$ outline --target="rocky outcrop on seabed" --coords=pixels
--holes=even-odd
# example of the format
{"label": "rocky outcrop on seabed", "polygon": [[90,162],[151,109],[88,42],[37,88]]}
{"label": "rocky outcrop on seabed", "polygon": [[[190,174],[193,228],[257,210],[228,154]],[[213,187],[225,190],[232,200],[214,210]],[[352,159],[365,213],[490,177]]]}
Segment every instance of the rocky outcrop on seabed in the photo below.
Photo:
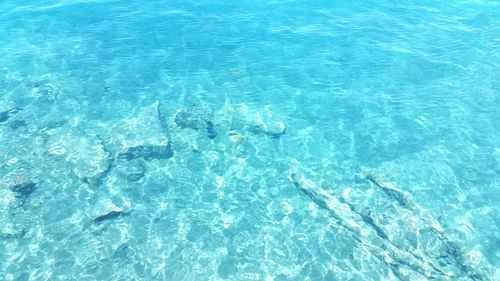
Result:
{"label": "rocky outcrop on seabed", "polygon": [[15,107],[4,111],[0,111],[0,123],[3,123],[7,121],[13,116],[15,115],[22,110],[22,109]]}
{"label": "rocky outcrop on seabed", "polygon": [[[369,174],[365,174],[366,180],[375,185],[382,196],[377,201],[387,205],[369,209],[356,200],[355,191],[348,186],[338,195],[318,185],[304,175],[304,171],[295,168],[289,170],[289,178],[294,187],[320,208],[328,212],[338,221],[338,225],[350,233],[351,237],[357,241],[361,251],[366,251],[387,265],[396,277],[403,280],[415,279],[460,280],[490,280],[489,276],[493,275],[493,269],[489,268],[483,257],[479,251],[473,251],[465,252],[458,242],[448,237],[437,220],[427,213],[412,200],[410,195],[388,183],[385,183]],[[398,204],[395,208],[393,203]]]}
{"label": "rocky outcrop on seabed", "polygon": [[116,152],[118,159],[129,160],[138,158],[142,158],[146,160],[161,159],[167,159],[173,157],[173,151],[169,137],[160,122],[158,110],[159,102],[156,102],[150,106],[140,107],[128,117],[113,124],[107,129],[107,144],[111,150]]}
{"label": "rocky outcrop on seabed", "polygon": [[99,184],[106,173],[111,167],[112,161],[112,155],[105,149],[103,141],[96,135],[88,135],[74,131],[70,131],[52,136],[49,140],[47,146],[47,150],[49,155],[54,158],[65,161],[66,164],[79,179],[90,184]]}
{"label": "rocky outcrop on seabed", "polygon": [[257,134],[262,134],[277,138],[285,134],[286,130],[286,125],[283,117],[276,113],[276,112],[271,105],[266,105],[261,108],[257,108],[257,107],[243,103],[237,104],[233,104],[229,101],[227,101],[222,108],[216,113],[217,123],[223,124],[232,129],[242,129]]}

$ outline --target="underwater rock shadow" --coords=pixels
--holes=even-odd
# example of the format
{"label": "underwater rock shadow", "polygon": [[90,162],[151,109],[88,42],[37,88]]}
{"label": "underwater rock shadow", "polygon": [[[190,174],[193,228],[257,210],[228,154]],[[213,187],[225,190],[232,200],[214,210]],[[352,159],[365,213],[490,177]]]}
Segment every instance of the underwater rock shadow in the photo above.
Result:
{"label": "underwater rock shadow", "polygon": [[192,109],[181,109],[176,112],[174,119],[174,123],[180,128],[183,129],[188,128],[193,129],[198,131],[200,130],[204,130],[208,138],[213,139],[217,137],[217,134],[214,123],[209,119],[208,113],[202,112],[200,110]]}
{"label": "underwater rock shadow", "polygon": [[161,159],[167,159],[173,157],[173,150],[170,142],[166,145],[144,145],[126,148],[125,151],[119,153],[117,157],[128,161],[138,158],[142,158],[146,160]]}
{"label": "underwater rock shadow", "polygon": [[7,121],[12,117],[21,111],[23,110],[20,108],[15,107],[8,110],[0,112],[0,123],[6,122]]}
{"label": "underwater rock shadow", "polygon": [[[372,177],[366,178],[382,190],[391,199],[395,200],[403,209],[408,210],[417,215],[422,215],[418,218],[419,224],[410,224],[408,231],[427,234],[427,239],[431,239],[432,244],[424,243],[417,248],[409,249],[402,244],[396,242],[389,237],[384,225],[378,224],[373,218],[369,211],[359,211],[343,197],[338,197],[317,186],[313,181],[297,175],[296,171],[290,169],[289,174],[290,181],[300,192],[308,197],[319,207],[329,212],[338,221],[340,226],[352,233],[351,237],[368,249],[371,254],[387,264],[393,273],[401,279],[408,279],[400,267],[404,266],[428,279],[454,279],[491,280],[489,277],[493,271],[489,266],[483,265],[479,268],[468,260],[465,253],[458,244],[445,235],[438,224],[418,212],[416,205],[407,194],[393,187],[384,184]],[[368,235],[362,237],[358,235],[362,230]],[[392,215],[397,219],[398,214]],[[440,254],[435,254],[436,249]],[[383,251],[386,255],[380,255]],[[426,246],[421,249],[422,245]]]}

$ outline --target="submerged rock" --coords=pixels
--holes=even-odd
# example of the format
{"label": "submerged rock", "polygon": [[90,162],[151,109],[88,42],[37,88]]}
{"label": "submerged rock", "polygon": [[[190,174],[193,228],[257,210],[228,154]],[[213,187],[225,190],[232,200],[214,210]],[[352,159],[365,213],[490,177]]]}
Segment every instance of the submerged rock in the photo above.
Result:
{"label": "submerged rock", "polygon": [[37,97],[42,96],[49,96],[53,95],[55,91],[53,87],[52,86],[48,84],[42,85],[40,83],[36,83],[33,85],[34,87],[32,90],[32,94]]}
{"label": "submerged rock", "polygon": [[243,103],[241,104],[236,104],[226,103],[225,105],[217,115],[220,118],[219,123],[226,124],[233,129],[243,129],[256,134],[264,134],[274,138],[277,138],[285,134],[286,130],[286,125],[283,118],[269,105],[267,105],[259,109]]}
{"label": "submerged rock", "polygon": [[[379,208],[365,209],[362,205],[366,204],[366,191],[356,191],[348,187],[340,194],[332,189],[324,188],[312,180],[304,176],[305,172],[295,168],[289,171],[289,178],[291,182],[304,196],[337,219],[337,225],[350,232],[350,236],[361,244],[376,258],[386,263],[394,274],[406,280],[410,275],[423,277],[424,280],[434,279],[441,280],[463,280],[462,278],[478,280],[490,280],[493,270],[484,257],[479,251],[463,249],[459,242],[448,236],[435,218],[422,207],[413,202],[410,194],[397,188],[393,185],[376,179],[371,174],[365,174],[367,179],[381,191],[372,193],[370,197],[374,196]],[[470,258],[470,252],[474,253],[474,258]]]}
{"label": "submerged rock", "polygon": [[11,191],[15,193],[15,196],[19,198],[21,197],[23,198],[28,196],[34,192],[37,188],[37,183],[29,178],[26,173],[26,171],[16,170],[6,175],[0,182],[0,186],[7,186]]}
{"label": "submerged rock", "polygon": [[22,229],[17,232],[13,233],[7,232],[0,232],[0,239],[6,240],[13,239],[19,239],[24,238],[24,237],[28,232],[28,230],[26,229]]}
{"label": "submerged rock", "polygon": [[204,118],[199,114],[196,114],[196,112],[185,109],[180,109],[176,114],[174,118],[174,123],[181,128],[189,128],[197,130],[201,129],[206,126],[206,122]]}
{"label": "submerged rock", "polygon": [[105,220],[116,218],[123,214],[123,211],[121,210],[112,210],[107,213],[100,215],[95,218],[94,217],[94,222],[101,222]]}
{"label": "submerged rock", "polygon": [[167,146],[170,142],[165,130],[160,123],[159,110],[158,112],[159,103],[157,102],[149,106],[138,108],[132,116],[121,120],[111,127],[111,133],[113,137],[111,140],[115,145],[121,148],[120,151],[126,148],[146,146]]}
{"label": "submerged rock", "polygon": [[144,177],[146,172],[146,168],[140,159],[136,160],[118,161],[117,162],[115,166],[116,171],[124,178],[125,178],[129,181],[136,182],[140,180]]}
{"label": "submerged rock", "polygon": [[162,129],[166,132],[168,132],[169,124],[169,118],[168,118],[170,110],[168,109],[167,105],[163,102],[158,101],[157,104],[156,111],[156,115],[158,119],[158,121]]}
{"label": "submerged rock", "polygon": [[26,183],[22,183],[14,185],[10,187],[11,190],[16,193],[20,196],[25,197],[29,195],[35,191],[37,187],[37,186],[35,183],[31,182],[24,182]]}
{"label": "submerged rock", "polygon": [[40,129],[43,131],[47,131],[62,127],[63,126],[67,123],[67,121],[63,119],[59,120],[51,120],[42,124],[41,123]]}
{"label": "submerged rock", "polygon": [[411,200],[409,195],[393,186],[393,185],[389,183],[385,183],[375,178],[375,176],[367,172],[363,172],[363,173],[368,181],[369,181],[379,188],[391,198],[395,200],[401,206],[405,208],[412,208],[412,200]]}
{"label": "submerged rock", "polygon": [[209,120],[210,114],[206,111],[201,109],[195,108],[191,108],[189,109],[184,109],[178,110],[174,118],[175,124],[182,129],[188,128],[196,130],[205,130],[208,137],[212,139],[216,137],[217,133],[213,122]]}
{"label": "submerged rock", "polygon": [[108,141],[112,151],[117,154],[117,158],[129,161],[134,159],[141,158],[146,160],[161,159],[167,159],[173,156],[173,152],[170,140],[167,136],[167,130],[162,125],[160,121],[159,110],[159,101],[149,106],[138,108],[132,116],[121,120],[112,126],[110,126]]}
{"label": "submerged rock", "polygon": [[10,128],[15,129],[16,129],[27,126],[27,125],[26,121],[22,120],[16,120],[12,121],[9,125]]}
{"label": "submerged rock", "polygon": [[138,158],[142,158],[146,160],[161,159],[167,159],[173,157],[173,151],[169,142],[167,145],[144,145],[126,148],[125,151],[118,154],[118,158],[128,160],[130,160]]}
{"label": "submerged rock", "polygon": [[127,180],[131,181],[136,182],[143,178],[145,175],[145,173],[143,172],[138,171],[136,172],[132,172],[128,174],[127,175]]}
{"label": "submerged rock", "polygon": [[206,131],[207,129],[207,135],[210,139],[214,139],[217,135],[217,132],[216,132],[214,124],[210,121],[207,121],[207,126]]}
{"label": "submerged rock", "polygon": [[100,198],[96,203],[91,211],[90,215],[94,223],[98,223],[109,220],[115,219],[123,215],[127,215],[131,210],[131,205],[128,200],[113,198],[114,199],[108,198]]}
{"label": "submerged rock", "polygon": [[0,123],[6,122],[8,120],[13,116],[22,110],[23,109],[17,108],[16,107],[5,111],[0,112]]}
{"label": "submerged rock", "polygon": [[106,150],[101,139],[95,135],[85,135],[72,132],[68,132],[68,133],[57,135],[50,139],[48,143],[48,154],[64,160],[67,167],[71,169],[78,178],[90,184],[99,184],[103,176],[107,173],[111,166],[112,162],[111,154]]}

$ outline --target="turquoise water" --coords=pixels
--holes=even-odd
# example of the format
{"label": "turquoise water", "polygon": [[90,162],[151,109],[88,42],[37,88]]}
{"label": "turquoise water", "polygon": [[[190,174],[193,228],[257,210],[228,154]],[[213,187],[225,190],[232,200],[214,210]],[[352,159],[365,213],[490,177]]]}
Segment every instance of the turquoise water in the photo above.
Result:
{"label": "turquoise water", "polygon": [[0,280],[454,280],[500,280],[500,3],[496,1],[235,1],[25,1],[0,1]]}

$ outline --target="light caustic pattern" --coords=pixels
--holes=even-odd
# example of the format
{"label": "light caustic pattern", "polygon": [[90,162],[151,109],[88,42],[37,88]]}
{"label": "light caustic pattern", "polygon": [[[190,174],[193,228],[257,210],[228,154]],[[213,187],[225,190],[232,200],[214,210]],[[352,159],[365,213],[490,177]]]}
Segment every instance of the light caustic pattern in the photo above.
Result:
{"label": "light caustic pattern", "polygon": [[5,1],[0,5],[0,280],[499,280],[500,254],[500,165],[500,73],[500,4],[496,1],[250,1],[54,1]]}

